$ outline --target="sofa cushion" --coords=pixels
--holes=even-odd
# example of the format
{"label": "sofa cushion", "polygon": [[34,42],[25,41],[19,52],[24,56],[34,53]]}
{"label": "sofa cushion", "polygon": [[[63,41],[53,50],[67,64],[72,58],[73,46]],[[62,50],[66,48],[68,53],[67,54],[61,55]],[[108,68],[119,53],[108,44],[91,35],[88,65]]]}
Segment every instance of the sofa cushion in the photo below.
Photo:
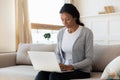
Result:
{"label": "sofa cushion", "polygon": [[54,52],[56,47],[56,45],[54,44],[26,44],[20,43],[18,49],[17,53],[16,64],[32,64],[29,57],[27,52],[30,51],[45,51]]}
{"label": "sofa cushion", "polygon": [[[35,78],[39,71],[35,71],[32,66],[22,65],[18,65],[20,66],[15,66],[3,68],[0,69],[0,80],[35,80]],[[92,72],[91,74],[91,78],[81,79],[70,79],[73,80],[100,80],[100,75],[101,77],[102,72]]]}
{"label": "sofa cushion", "polygon": [[36,76],[38,73],[38,71],[35,71],[32,66],[21,65],[19,66],[15,66],[3,68],[0,69],[0,80],[34,80]]}
{"label": "sofa cushion", "polygon": [[115,58],[120,55],[120,45],[94,45],[94,49],[93,58],[93,71],[103,71],[107,64]]}
{"label": "sofa cushion", "polygon": [[111,80],[115,79],[120,80],[120,56],[117,57],[110,62],[106,67],[101,77],[101,79],[113,79]]}

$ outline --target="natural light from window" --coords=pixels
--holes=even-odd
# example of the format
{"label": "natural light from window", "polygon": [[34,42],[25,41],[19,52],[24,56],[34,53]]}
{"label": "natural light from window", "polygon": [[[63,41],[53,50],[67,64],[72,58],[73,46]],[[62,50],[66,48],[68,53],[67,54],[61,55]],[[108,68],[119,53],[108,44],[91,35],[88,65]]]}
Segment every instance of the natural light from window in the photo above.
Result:
{"label": "natural light from window", "polygon": [[64,2],[63,0],[27,0],[30,2],[28,3],[29,7],[30,21],[30,22],[35,23],[42,23],[45,24],[43,23],[48,24],[62,25],[62,23],[60,19],[60,16],[59,11]]}
{"label": "natural light from window", "polygon": [[[30,18],[30,22],[33,23],[47,24],[56,25],[63,25],[61,20],[60,17],[59,11],[63,4],[64,4],[64,0],[28,0],[28,5]],[[36,29],[32,29],[32,37],[33,43],[39,44],[50,43],[56,43],[57,41],[57,36],[58,30],[52,30]],[[51,39],[50,37],[49,41],[45,39],[43,35],[46,33],[50,33],[51,35]]]}

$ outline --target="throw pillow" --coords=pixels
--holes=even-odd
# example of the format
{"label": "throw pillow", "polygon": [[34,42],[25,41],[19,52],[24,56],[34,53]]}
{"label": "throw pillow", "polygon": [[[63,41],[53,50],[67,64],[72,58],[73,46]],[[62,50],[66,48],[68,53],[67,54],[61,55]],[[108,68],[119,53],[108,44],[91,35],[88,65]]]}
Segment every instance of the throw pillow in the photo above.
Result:
{"label": "throw pillow", "polygon": [[18,47],[17,55],[16,59],[16,63],[19,64],[31,64],[31,62],[27,53],[28,50],[29,52],[30,48],[30,44],[28,44],[20,43]]}
{"label": "throw pillow", "polygon": [[113,79],[111,80],[115,79],[119,79],[120,80],[120,56],[117,57],[110,62],[106,67],[103,72],[102,77],[101,75],[101,79],[105,79],[109,80]]}
{"label": "throw pillow", "polygon": [[54,52],[56,47],[56,44],[28,44],[20,43],[18,48],[16,62],[18,64],[32,64],[30,59],[28,55],[28,51],[43,51]]}

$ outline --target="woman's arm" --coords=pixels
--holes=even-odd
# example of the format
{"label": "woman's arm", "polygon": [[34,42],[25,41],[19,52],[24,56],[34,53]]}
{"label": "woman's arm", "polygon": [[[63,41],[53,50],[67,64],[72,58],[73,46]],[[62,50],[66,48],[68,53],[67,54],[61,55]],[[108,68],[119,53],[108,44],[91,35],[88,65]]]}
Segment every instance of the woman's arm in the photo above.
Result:
{"label": "woman's arm", "polygon": [[[87,30],[82,31],[86,33],[85,34],[84,39],[85,37],[84,44],[84,53],[85,57],[84,55],[85,59],[79,62],[73,64],[74,68],[76,69],[80,69],[91,66],[92,62],[92,58],[93,48],[93,34],[91,30],[87,29]],[[78,55],[77,58],[79,58]]]}

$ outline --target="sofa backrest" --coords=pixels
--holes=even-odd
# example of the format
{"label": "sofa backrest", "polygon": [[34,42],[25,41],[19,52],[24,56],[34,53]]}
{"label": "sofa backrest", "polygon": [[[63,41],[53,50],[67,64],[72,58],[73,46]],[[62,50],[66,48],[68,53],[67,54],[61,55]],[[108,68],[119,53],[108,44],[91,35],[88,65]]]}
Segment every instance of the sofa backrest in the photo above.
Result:
{"label": "sofa backrest", "polygon": [[32,64],[29,57],[27,52],[30,51],[44,51],[55,52],[56,44],[24,44],[20,43],[18,48],[16,60],[16,64],[20,64],[27,65],[25,64],[30,65]]}
{"label": "sofa backrest", "polygon": [[[94,45],[93,60],[93,65],[92,63],[93,71],[103,71],[107,64],[111,61],[118,56],[120,56],[120,45]],[[54,52],[56,47],[56,44],[24,44],[20,43],[18,49],[17,53],[16,64],[26,64],[30,65],[29,64],[31,65],[31,62],[28,55],[27,51],[45,51]]]}
{"label": "sofa backrest", "polygon": [[93,71],[103,71],[108,63],[118,56],[120,56],[120,45],[94,45],[94,49],[93,58]]}

